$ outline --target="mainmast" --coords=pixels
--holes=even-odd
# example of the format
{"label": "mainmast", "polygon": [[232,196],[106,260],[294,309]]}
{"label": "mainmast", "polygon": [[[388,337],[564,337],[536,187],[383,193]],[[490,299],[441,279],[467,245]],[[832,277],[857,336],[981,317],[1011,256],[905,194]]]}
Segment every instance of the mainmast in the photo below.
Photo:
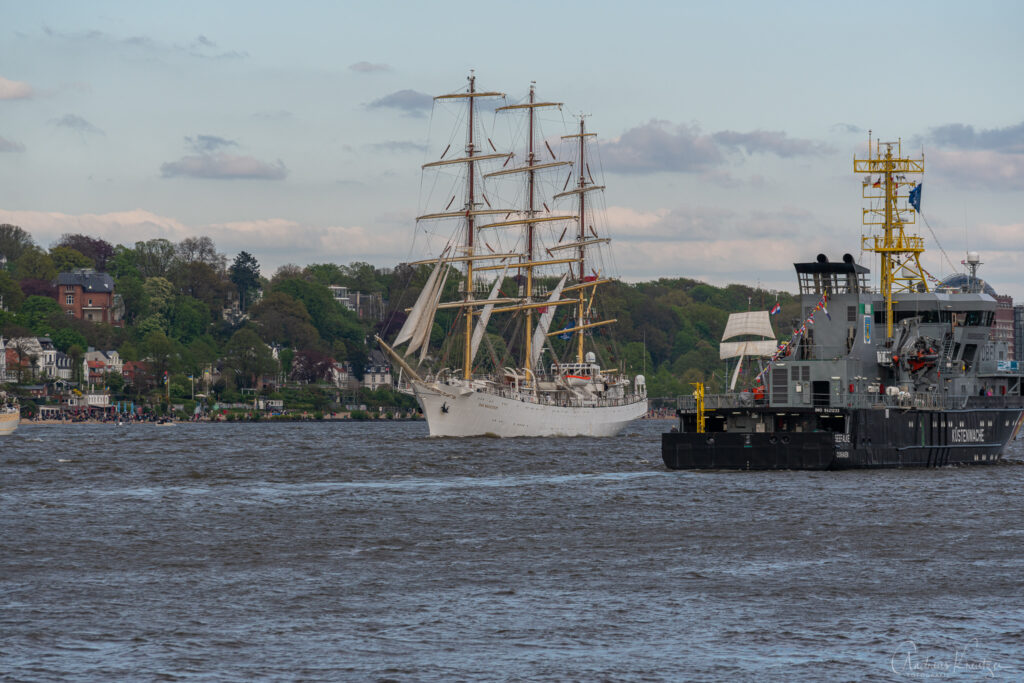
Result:
{"label": "mainmast", "polygon": [[[905,234],[904,226],[916,224],[915,215],[905,202],[909,194],[901,192],[900,187],[912,188],[916,183],[905,178],[907,173],[924,174],[924,158],[913,159],[902,156],[901,139],[894,142],[876,141],[873,156],[869,130],[869,153],[866,159],[854,159],[854,172],[869,174],[863,184],[862,197],[873,201],[869,207],[862,210],[862,221],[865,226],[882,226],[882,235],[862,236],[862,249],[880,254],[881,268],[881,292],[884,296],[887,340],[893,338],[893,292],[928,291],[928,285],[919,259],[924,250],[923,237]],[[873,180],[875,173],[880,177]]]}
{"label": "mainmast", "polygon": [[[528,375],[533,375],[532,358],[533,316],[534,306],[532,306],[534,267],[541,264],[535,260],[536,242],[536,227],[538,223],[569,218],[563,216],[537,217],[539,212],[536,206],[536,173],[541,170],[566,165],[570,162],[554,161],[547,163],[540,163],[536,149],[536,117],[535,110],[544,107],[562,107],[562,102],[537,102],[535,92],[535,83],[531,82],[527,103],[501,107],[496,111],[505,111],[517,109],[526,109],[528,117],[527,139],[527,158],[524,166],[488,174],[488,177],[519,172],[525,172],[527,178],[525,218],[525,249],[519,265],[519,270],[525,270],[525,283],[524,299],[526,318],[524,334],[524,367]],[[504,223],[511,224],[511,220]]]}

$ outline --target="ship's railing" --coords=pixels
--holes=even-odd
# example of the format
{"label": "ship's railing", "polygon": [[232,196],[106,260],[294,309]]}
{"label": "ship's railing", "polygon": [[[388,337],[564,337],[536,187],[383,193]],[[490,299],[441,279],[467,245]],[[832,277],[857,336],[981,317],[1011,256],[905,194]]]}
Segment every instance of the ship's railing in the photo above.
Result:
{"label": "ship's railing", "polygon": [[[1024,399],[1017,396],[988,396],[984,397],[962,396],[954,396],[932,393],[903,393],[895,395],[868,393],[843,394],[838,401],[834,399],[827,407],[832,408],[867,409],[898,409],[953,410],[974,407],[1014,407],[1024,404]],[[740,394],[709,394],[704,397],[705,410],[732,410],[769,407],[768,398],[756,398],[752,393]],[[696,400],[690,396],[679,396],[676,403],[677,409],[686,412],[694,412],[696,408]],[[780,406],[772,406],[785,409],[814,409],[813,404],[787,404]]]}
{"label": "ship's railing", "polygon": [[[555,397],[550,394],[542,392],[534,393],[528,388],[517,390],[513,388],[489,384],[473,388],[476,392],[489,394],[526,403],[565,407],[610,407],[630,405],[647,401],[645,396],[630,393],[618,398],[600,397],[589,397],[585,398],[561,396]],[[458,386],[459,382],[453,382],[451,386]]]}

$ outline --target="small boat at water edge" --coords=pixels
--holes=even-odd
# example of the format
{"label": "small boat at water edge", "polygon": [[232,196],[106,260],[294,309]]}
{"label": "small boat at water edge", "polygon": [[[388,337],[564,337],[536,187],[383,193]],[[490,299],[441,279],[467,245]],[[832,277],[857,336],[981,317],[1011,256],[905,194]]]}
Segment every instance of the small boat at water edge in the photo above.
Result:
{"label": "small boat at water edge", "polygon": [[4,394],[0,393],[0,436],[13,433],[19,425],[20,421],[20,409],[16,401],[6,398]]}

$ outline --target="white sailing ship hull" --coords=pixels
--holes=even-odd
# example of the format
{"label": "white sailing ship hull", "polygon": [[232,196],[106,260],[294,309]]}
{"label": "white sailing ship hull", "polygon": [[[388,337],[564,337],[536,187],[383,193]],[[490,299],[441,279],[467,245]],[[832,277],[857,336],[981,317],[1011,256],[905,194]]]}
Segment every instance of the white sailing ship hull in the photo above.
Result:
{"label": "white sailing ship hull", "polygon": [[18,426],[20,421],[20,417],[19,413],[15,412],[10,413],[6,412],[0,412],[0,436],[9,434],[15,431]]}
{"label": "white sailing ship hull", "polygon": [[647,411],[647,399],[639,398],[633,402],[609,405],[569,406],[533,401],[528,396],[521,399],[480,391],[474,391],[452,385],[413,381],[414,393],[426,419],[431,437],[496,436],[500,437],[577,436],[607,437],[617,435],[629,422],[644,416]]}

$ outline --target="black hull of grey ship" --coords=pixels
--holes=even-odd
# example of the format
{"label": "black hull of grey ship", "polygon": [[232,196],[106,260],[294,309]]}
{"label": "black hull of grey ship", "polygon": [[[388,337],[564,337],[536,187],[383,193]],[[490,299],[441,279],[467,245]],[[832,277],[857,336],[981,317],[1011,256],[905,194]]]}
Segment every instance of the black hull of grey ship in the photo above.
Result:
{"label": "black hull of grey ship", "polygon": [[[865,468],[934,467],[995,464],[1000,462],[1003,449],[1016,434],[1024,409],[1021,397],[978,397],[969,400],[969,407],[959,410],[925,410],[893,408],[851,409],[812,409],[777,411],[767,408],[750,408],[750,417],[783,429],[769,432],[738,432],[714,431],[717,422],[713,416],[709,421],[709,432],[697,433],[693,414],[680,413],[682,431],[673,431],[662,435],[662,457],[667,468],[675,470],[832,470]],[[788,431],[798,425],[813,431]],[[841,431],[829,429],[838,425],[843,425]]]}

